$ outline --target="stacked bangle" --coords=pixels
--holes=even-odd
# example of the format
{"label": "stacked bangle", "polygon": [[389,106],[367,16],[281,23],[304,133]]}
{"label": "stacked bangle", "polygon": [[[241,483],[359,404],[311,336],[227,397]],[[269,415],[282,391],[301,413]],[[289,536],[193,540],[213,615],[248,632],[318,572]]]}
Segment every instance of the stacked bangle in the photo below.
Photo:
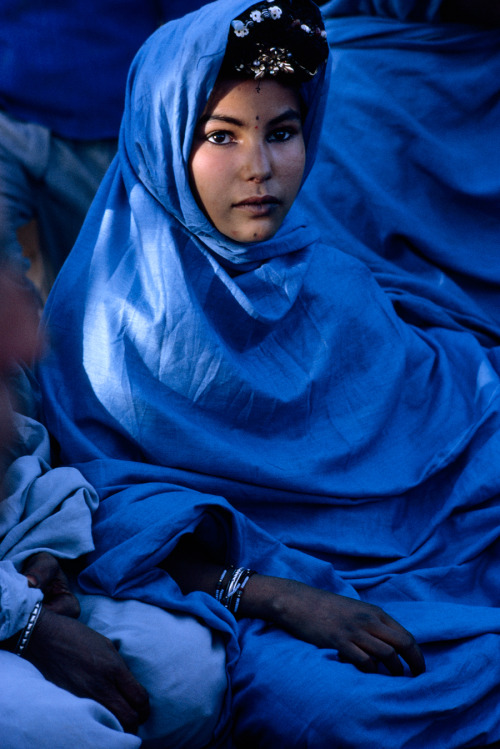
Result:
{"label": "stacked bangle", "polygon": [[248,581],[255,571],[241,567],[236,569],[232,566],[223,570],[219,579],[216,590],[215,597],[218,601],[232,613],[235,614],[238,610],[242,594]]}
{"label": "stacked bangle", "polygon": [[29,617],[27,624],[21,634],[18,641],[15,653],[21,657],[28,644],[37,621],[41,612],[42,606],[42,602],[37,602],[34,607]]}

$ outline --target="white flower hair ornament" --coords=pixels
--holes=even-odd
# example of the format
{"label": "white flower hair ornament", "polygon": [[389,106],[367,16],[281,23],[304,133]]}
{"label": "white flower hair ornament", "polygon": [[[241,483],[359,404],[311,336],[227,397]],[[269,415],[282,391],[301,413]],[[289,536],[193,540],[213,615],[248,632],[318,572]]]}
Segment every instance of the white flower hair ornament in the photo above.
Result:
{"label": "white flower hair ornament", "polygon": [[275,78],[292,75],[298,84],[311,79],[328,56],[328,46],[323,21],[319,10],[316,5],[308,0],[264,0],[247,9],[245,13],[232,21],[223,67],[228,73],[232,71],[258,79],[269,76]]}

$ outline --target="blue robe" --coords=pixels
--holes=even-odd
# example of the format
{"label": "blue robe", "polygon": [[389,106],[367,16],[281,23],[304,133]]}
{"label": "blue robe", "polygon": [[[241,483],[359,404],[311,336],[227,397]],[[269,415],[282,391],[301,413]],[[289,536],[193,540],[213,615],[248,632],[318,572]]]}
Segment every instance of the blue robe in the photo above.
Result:
{"label": "blue robe", "polygon": [[[100,494],[94,529],[95,550],[81,582],[87,591],[142,600],[172,610],[191,612],[226,638],[230,689],[220,723],[220,737],[231,712],[236,740],[245,747],[381,748],[473,746],[500,739],[500,501],[500,385],[496,348],[486,350],[474,336],[422,313],[417,326],[403,320],[364,263],[322,241],[295,205],[277,234],[269,241],[245,247],[220,235],[200,211],[190,191],[186,171],[193,130],[215,80],[224,50],[229,23],[247,3],[221,0],[158,30],[138,54],[130,73],[118,155],[100,189],[76,245],[55,284],[45,311],[52,346],[40,370],[47,421],[61,448],[61,460],[78,467]],[[426,655],[427,673],[417,677],[361,673],[330,649],[319,649],[259,620],[236,621],[213,597],[198,591],[185,596],[159,565],[184,535],[195,531],[215,557],[380,605],[414,634]],[[327,82],[324,69],[302,91],[309,110],[304,127],[309,172],[319,135]]]}
{"label": "blue robe", "polygon": [[345,251],[365,261],[407,319],[420,322],[431,318],[443,325],[471,330],[486,347],[500,342],[500,210],[500,100],[498,82],[500,75],[500,29],[446,22],[441,17],[441,0],[330,0],[323,7],[333,63],[326,117],[317,161],[300,199],[309,217],[321,226],[324,237]]}

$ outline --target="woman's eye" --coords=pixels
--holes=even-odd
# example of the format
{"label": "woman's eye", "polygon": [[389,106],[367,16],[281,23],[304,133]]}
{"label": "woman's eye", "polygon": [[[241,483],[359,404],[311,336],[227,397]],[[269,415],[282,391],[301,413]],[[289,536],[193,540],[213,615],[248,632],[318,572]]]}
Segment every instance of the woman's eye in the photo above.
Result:
{"label": "woman's eye", "polygon": [[229,133],[225,131],[218,131],[209,134],[206,136],[206,140],[211,143],[218,145],[223,145],[227,144],[231,142],[231,137]]}
{"label": "woman's eye", "polygon": [[294,135],[296,131],[289,128],[282,128],[271,132],[267,139],[272,142],[283,142],[288,140]]}

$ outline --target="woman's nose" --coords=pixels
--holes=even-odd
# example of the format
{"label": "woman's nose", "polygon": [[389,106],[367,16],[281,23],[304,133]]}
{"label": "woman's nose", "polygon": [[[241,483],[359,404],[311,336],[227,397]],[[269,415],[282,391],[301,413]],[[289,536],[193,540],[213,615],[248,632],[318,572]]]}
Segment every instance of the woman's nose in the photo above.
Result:
{"label": "woman's nose", "polygon": [[244,176],[248,181],[262,182],[266,181],[272,177],[272,164],[267,144],[256,140],[247,146],[245,154],[245,160],[243,170]]}

